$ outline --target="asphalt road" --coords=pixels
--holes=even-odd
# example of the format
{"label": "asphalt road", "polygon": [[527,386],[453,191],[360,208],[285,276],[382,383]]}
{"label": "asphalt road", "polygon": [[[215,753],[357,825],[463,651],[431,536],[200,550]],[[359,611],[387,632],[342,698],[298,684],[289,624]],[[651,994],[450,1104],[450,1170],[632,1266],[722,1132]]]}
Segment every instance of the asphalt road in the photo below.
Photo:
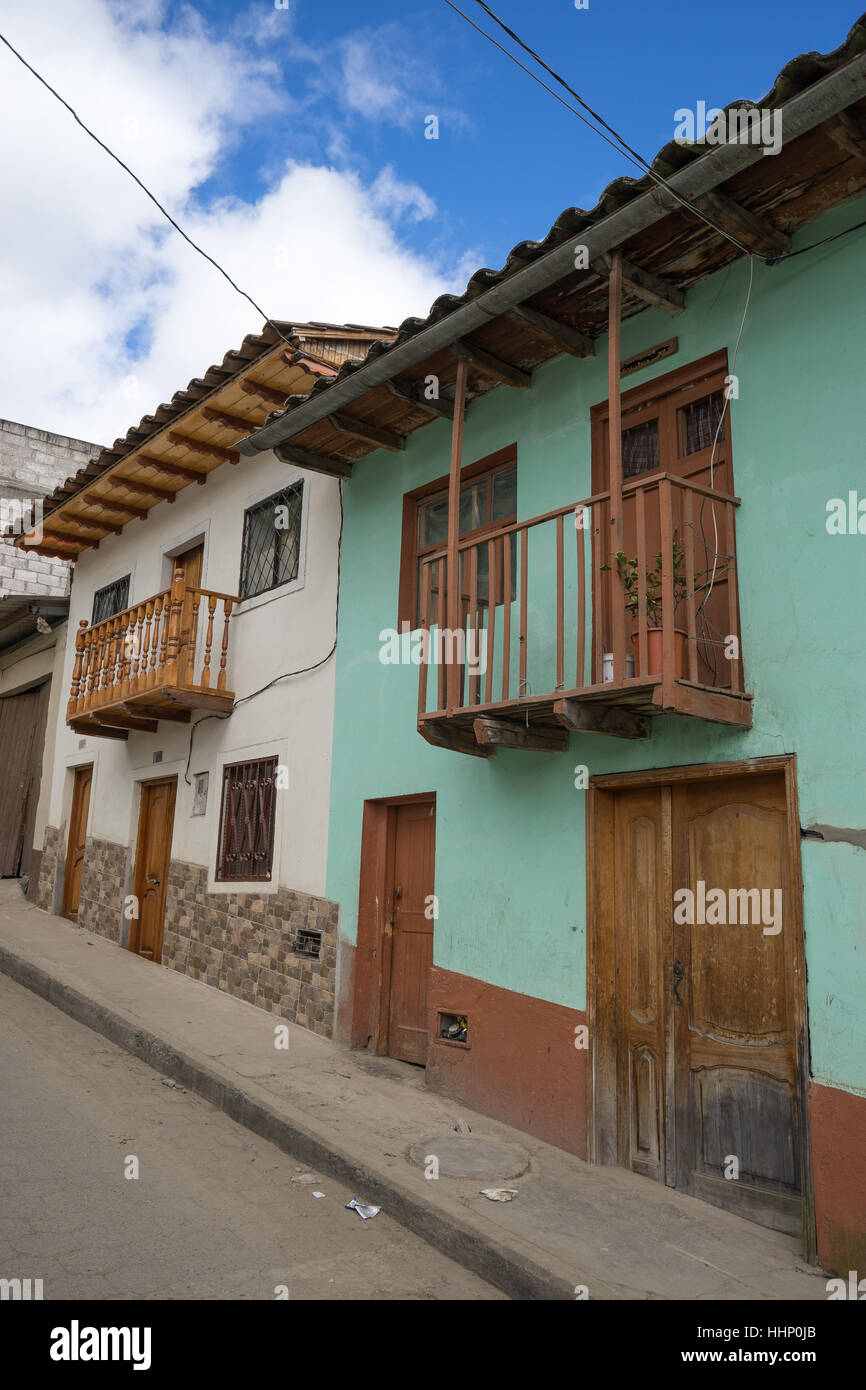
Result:
{"label": "asphalt road", "polygon": [[398,1225],[384,1211],[367,1222],[344,1204],[357,1194],[324,1177],[314,1183],[293,1181],[306,1171],[297,1161],[239,1126],[196,1095],[165,1084],[157,1072],[0,975],[0,1278],[42,1278],[45,1300],[221,1299],[272,1300],[284,1285],[291,1300],[492,1300],[506,1297]]}

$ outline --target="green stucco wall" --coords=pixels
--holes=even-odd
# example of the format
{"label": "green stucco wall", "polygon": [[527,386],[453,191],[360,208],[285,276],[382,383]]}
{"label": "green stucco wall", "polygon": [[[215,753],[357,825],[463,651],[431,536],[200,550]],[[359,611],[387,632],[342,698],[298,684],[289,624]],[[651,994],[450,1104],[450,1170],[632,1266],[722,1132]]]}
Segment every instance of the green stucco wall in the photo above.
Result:
{"label": "green stucco wall", "polygon": [[[414,436],[401,456],[375,454],[357,464],[346,488],[327,893],[342,904],[342,933],[355,941],[364,799],[436,791],[436,965],[567,1006],[586,1007],[584,793],[575,789],[572,768],[583,763],[594,773],[797,753],[801,823],[866,827],[864,692],[866,688],[866,536],[828,536],[825,504],[857,487],[866,498],[866,313],[866,234],[858,232],[773,269],[755,262],[752,298],[736,366],[740,395],[731,405],[735,487],[743,502],[737,514],[738,572],[746,685],[754,694],[754,729],[745,732],[672,715],[655,719],[649,743],[573,735],[569,753],[560,755],[502,751],[487,761],[431,747],[416,733],[417,667],[380,664],[379,632],[396,624],[403,493],[448,472],[449,425],[439,420]],[[866,1093],[866,851],[847,844],[803,842],[805,917],[813,1075],[830,1084]],[[590,407],[607,396],[605,341],[590,362],[564,356],[535,373],[531,391],[498,390],[467,413],[464,464],[518,442],[518,517],[524,520],[590,495]],[[724,347],[732,355],[745,300],[749,266],[742,260],[689,292],[686,312],[673,323],[662,311],[650,310],[623,325],[624,358],[677,333],[679,353],[624,383],[629,388]],[[863,200],[809,227],[794,240],[796,249],[864,218]]]}

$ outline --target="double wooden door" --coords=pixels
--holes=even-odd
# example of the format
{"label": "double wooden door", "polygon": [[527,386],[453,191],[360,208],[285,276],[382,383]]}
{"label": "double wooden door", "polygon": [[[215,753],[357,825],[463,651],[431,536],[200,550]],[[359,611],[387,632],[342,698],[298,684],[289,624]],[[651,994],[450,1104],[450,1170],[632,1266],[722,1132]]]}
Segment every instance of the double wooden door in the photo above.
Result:
{"label": "double wooden door", "polygon": [[138,916],[131,919],[129,950],[157,963],[161,960],[168,875],[169,871],[177,784],[174,778],[143,784],[141,794],[134,885]]}
{"label": "double wooden door", "polygon": [[783,777],[770,775],[648,786],[614,792],[600,809],[603,831],[597,844],[609,888],[611,929],[599,945],[598,1006],[607,995],[610,1017],[599,1017],[598,1085],[612,1087],[612,1095],[596,1097],[601,1157],[777,1229],[797,1233],[801,1228],[801,1128],[803,1121],[799,1063],[804,1014],[800,918],[793,880]]}
{"label": "double wooden door", "polygon": [[0,699],[0,747],[3,751],[3,775],[0,781],[0,876],[15,876],[27,874],[31,869],[34,824],[39,796],[44,737],[51,683],[47,680],[37,688]]}

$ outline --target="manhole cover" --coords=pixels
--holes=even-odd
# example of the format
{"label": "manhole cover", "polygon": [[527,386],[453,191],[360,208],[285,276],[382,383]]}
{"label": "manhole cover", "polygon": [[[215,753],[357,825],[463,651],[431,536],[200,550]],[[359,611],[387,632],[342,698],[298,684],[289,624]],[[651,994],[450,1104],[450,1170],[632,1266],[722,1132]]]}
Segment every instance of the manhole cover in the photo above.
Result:
{"label": "manhole cover", "polygon": [[462,1135],[451,1132],[413,1145],[409,1151],[409,1162],[426,1169],[432,1156],[438,1160],[438,1171],[440,1176],[474,1178],[482,1180],[515,1178],[523,1174],[529,1166],[529,1153],[520,1146],[472,1134]]}

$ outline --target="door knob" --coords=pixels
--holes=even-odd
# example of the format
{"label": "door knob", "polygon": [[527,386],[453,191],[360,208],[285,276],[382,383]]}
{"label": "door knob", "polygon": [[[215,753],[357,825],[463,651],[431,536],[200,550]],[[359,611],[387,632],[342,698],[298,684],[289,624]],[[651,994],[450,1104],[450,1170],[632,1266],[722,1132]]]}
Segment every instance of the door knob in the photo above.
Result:
{"label": "door knob", "polygon": [[681,1005],[683,1001],[679,993],[679,985],[683,979],[685,971],[685,967],[681,961],[675,960],[673,969],[674,989],[675,997],[678,1005]]}
{"label": "door knob", "polygon": [[157,876],[150,874],[146,877],[148,877],[148,882],[155,886],[159,886],[161,881]]}

